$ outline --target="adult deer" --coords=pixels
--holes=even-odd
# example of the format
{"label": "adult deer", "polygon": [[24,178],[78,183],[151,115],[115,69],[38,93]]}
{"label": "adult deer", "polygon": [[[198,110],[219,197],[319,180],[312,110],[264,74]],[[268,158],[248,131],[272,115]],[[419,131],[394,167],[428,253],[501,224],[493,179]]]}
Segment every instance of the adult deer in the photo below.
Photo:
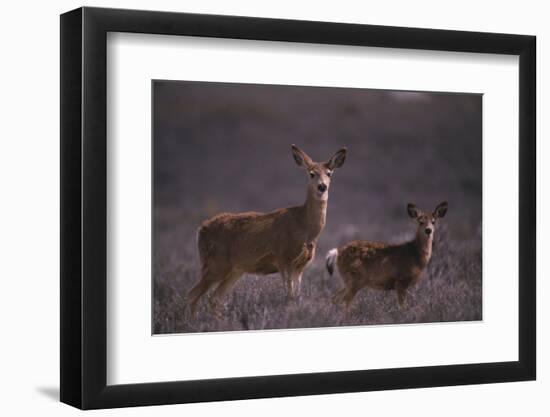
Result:
{"label": "adult deer", "polygon": [[219,301],[232,287],[244,273],[265,275],[279,272],[283,279],[289,297],[295,298],[299,293],[303,271],[314,257],[317,239],[325,225],[328,194],[333,171],[343,165],[346,157],[346,148],[339,149],[327,162],[315,162],[303,151],[292,144],[292,154],[297,165],[304,169],[308,177],[307,196],[303,205],[279,209],[268,213],[249,212],[239,213],[221,213],[203,222],[198,231],[198,247],[201,265],[201,277],[188,294],[189,307],[194,313],[198,300],[211,288],[217,286],[210,300],[210,308],[217,308]]}
{"label": "adult deer", "polygon": [[384,290],[396,290],[399,304],[403,306],[408,288],[418,282],[432,255],[433,238],[437,219],[444,217],[448,208],[448,204],[444,202],[437,206],[432,213],[420,211],[414,204],[408,204],[407,211],[410,217],[417,221],[417,231],[414,240],[401,244],[389,244],[367,241],[352,241],[337,249],[333,249],[328,252],[326,259],[326,266],[331,276],[336,264],[345,287],[338,291],[332,299],[336,303],[344,302],[348,308],[359,290],[365,287]]}

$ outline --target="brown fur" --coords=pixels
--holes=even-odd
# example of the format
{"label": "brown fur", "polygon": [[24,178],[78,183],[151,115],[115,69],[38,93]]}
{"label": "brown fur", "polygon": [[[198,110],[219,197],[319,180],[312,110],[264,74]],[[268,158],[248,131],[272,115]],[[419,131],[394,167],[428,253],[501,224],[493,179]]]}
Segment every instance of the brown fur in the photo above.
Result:
{"label": "brown fur", "polygon": [[[432,256],[433,235],[436,218],[445,216],[447,204],[443,203],[436,208],[433,214],[427,214],[417,210],[409,214],[418,221],[418,228],[415,239],[402,244],[389,244],[359,240],[350,242],[338,249],[336,263],[345,287],[336,293],[333,299],[336,303],[343,302],[349,307],[358,291],[364,288],[370,288],[389,291],[394,289],[397,293],[398,301],[401,307],[405,300],[407,289],[419,281]],[[426,234],[426,229],[430,229],[430,235]],[[410,208],[415,207],[409,204]]]}
{"label": "brown fur", "polygon": [[[310,178],[306,200],[303,205],[275,210],[269,213],[246,212],[242,213],[221,213],[203,222],[198,231],[198,246],[201,265],[201,278],[188,294],[190,307],[194,310],[199,299],[212,287],[218,285],[211,298],[211,306],[216,307],[218,300],[226,294],[244,273],[265,274],[280,272],[289,295],[293,297],[298,294],[303,271],[314,257],[317,239],[326,224],[326,214],[328,186],[330,179],[326,172],[342,165],[345,157],[345,149],[338,152],[326,163],[315,163],[302,151],[293,146],[294,157],[299,165],[305,168]],[[322,183],[327,186],[325,192],[319,193],[317,187]],[[338,155],[341,160],[333,160]],[[344,158],[340,158],[343,151]]]}

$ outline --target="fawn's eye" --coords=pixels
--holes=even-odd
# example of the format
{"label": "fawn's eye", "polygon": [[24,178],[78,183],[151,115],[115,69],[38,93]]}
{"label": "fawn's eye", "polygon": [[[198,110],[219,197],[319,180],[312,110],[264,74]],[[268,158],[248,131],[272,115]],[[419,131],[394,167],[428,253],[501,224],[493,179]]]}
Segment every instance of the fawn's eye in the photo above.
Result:
{"label": "fawn's eye", "polygon": [[315,173],[314,172],[310,172],[310,174],[309,172],[310,178],[314,178],[315,177]]}
{"label": "fawn's eye", "polygon": [[326,175],[329,177],[331,177],[332,173],[331,171],[327,171]]}

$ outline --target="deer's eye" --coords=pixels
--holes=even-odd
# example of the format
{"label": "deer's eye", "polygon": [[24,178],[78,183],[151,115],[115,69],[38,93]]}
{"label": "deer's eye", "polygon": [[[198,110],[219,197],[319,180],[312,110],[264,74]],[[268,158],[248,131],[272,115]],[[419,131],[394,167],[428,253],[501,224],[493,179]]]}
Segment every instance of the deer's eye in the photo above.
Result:
{"label": "deer's eye", "polygon": [[329,177],[331,177],[332,173],[331,171],[327,171],[326,175]]}
{"label": "deer's eye", "polygon": [[315,177],[315,173],[314,172],[310,172],[310,174],[309,172],[310,178],[314,178]]}

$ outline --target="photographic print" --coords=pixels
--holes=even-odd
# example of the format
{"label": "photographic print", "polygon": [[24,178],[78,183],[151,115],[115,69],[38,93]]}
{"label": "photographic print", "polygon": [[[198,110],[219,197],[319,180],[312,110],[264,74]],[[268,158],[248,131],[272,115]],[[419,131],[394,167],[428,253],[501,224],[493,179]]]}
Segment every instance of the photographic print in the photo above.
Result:
{"label": "photographic print", "polygon": [[153,110],[153,270],[153,334],[312,328],[343,326],[474,321],[482,319],[482,94],[159,80],[152,81]]}

